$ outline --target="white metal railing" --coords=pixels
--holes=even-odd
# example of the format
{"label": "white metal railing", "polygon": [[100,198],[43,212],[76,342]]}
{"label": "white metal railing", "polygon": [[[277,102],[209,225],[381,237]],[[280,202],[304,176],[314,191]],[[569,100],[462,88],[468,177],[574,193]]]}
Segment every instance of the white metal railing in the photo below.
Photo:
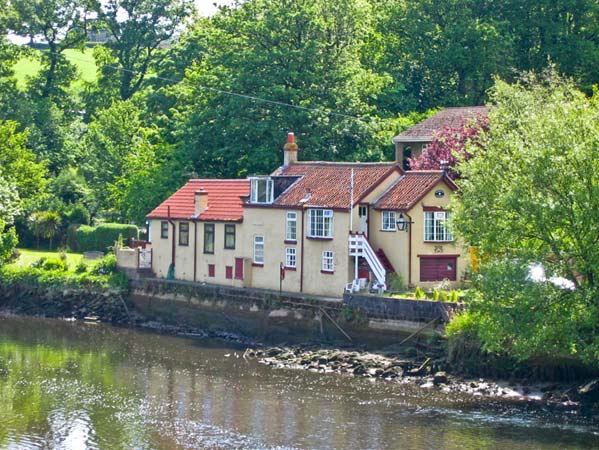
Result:
{"label": "white metal railing", "polygon": [[349,256],[360,256],[365,258],[377,280],[384,290],[386,290],[386,271],[384,266],[365,236],[361,234],[350,234],[349,239]]}
{"label": "white metal railing", "polygon": [[152,267],[152,249],[147,249],[139,248],[138,251],[138,268],[141,269],[151,269]]}

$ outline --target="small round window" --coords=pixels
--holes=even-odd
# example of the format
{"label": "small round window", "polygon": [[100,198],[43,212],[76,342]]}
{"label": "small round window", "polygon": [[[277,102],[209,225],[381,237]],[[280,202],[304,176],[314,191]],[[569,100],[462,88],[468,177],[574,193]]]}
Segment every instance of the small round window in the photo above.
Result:
{"label": "small round window", "polygon": [[434,195],[436,196],[434,197],[440,198],[444,197],[445,193],[442,189],[438,189],[440,190],[436,190]]}

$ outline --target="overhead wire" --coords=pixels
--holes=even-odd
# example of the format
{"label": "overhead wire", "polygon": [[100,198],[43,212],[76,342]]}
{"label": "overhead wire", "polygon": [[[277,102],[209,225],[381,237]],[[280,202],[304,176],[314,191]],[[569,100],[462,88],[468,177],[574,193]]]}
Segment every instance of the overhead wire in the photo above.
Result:
{"label": "overhead wire", "polygon": [[[180,82],[184,82],[198,88],[224,95],[236,97],[263,103],[321,114],[327,116],[334,116],[359,121],[364,123],[369,122],[376,121],[376,118],[368,118],[356,116],[336,111],[328,110],[320,108],[314,108],[265,98],[254,95],[247,94],[215,88],[210,86],[202,85],[198,83],[193,83],[185,78],[180,80],[153,74],[152,78],[176,84]],[[135,75],[140,75],[141,71],[133,70],[110,64],[103,64],[102,67],[106,67],[117,71],[131,73]],[[73,55],[69,55],[69,59],[84,62],[88,62],[88,60]],[[65,56],[60,53],[47,50],[41,50],[51,54]]]}

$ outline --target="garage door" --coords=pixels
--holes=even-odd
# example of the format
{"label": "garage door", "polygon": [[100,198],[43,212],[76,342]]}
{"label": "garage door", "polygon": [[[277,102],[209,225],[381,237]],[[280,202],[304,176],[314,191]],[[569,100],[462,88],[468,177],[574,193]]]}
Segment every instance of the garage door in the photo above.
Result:
{"label": "garage door", "polygon": [[455,281],[457,277],[457,259],[455,256],[449,257],[433,256],[435,257],[420,256],[420,281],[440,281],[444,279]]}

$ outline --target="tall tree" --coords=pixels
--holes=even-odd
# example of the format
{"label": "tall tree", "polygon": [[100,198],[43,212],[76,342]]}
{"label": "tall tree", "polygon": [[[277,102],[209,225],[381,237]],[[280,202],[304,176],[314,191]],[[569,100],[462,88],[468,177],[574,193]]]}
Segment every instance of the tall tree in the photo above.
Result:
{"label": "tall tree", "polygon": [[44,163],[38,161],[35,154],[27,147],[27,131],[19,132],[17,123],[13,121],[7,121],[5,122],[0,122],[0,168],[2,168],[4,178],[15,186],[18,195],[21,200],[25,202],[32,201],[43,191],[46,184],[46,168]]}
{"label": "tall tree", "polygon": [[[371,102],[388,79],[362,68],[359,55],[370,24],[370,6],[359,0],[299,0],[251,0],[223,9],[213,18],[200,20],[187,40],[198,53],[195,64],[177,88],[180,107],[177,122],[180,149],[201,175],[238,177],[253,173],[266,173],[281,163],[281,148],[287,131],[295,131],[298,138],[302,159],[381,159],[382,151],[373,138],[376,128],[367,120],[356,120],[349,116],[368,116],[374,113]],[[231,95],[226,92],[234,92],[242,95]]]}
{"label": "tall tree", "polygon": [[184,20],[191,12],[191,0],[108,0],[97,3],[96,9],[101,26],[106,27],[111,37],[105,45],[109,52],[99,54],[101,65],[101,86],[116,88],[121,100],[127,100],[142,87],[152,67],[160,62],[167,55],[163,48],[181,27]]}
{"label": "tall tree", "polygon": [[492,84],[494,75],[508,75],[511,67],[511,36],[505,33],[506,24],[502,16],[503,3],[490,0],[392,0],[379,2],[383,10],[387,11],[376,24],[375,33],[380,37],[369,43],[382,48],[365,53],[378,71],[390,73],[394,80],[380,100],[383,109],[393,112],[404,112],[416,109],[422,111],[433,107],[482,104],[486,91]]}
{"label": "tall tree", "polygon": [[[588,98],[568,80],[563,80],[553,73],[545,73],[541,76],[528,75],[517,84],[512,85],[499,81],[491,92],[490,129],[481,135],[481,145],[468,147],[473,156],[458,167],[463,177],[458,181],[463,195],[456,205],[455,226],[468,243],[477,247],[480,255],[480,275],[474,278],[478,292],[469,306],[481,321],[480,334],[489,349],[507,351],[523,359],[533,356],[581,356],[596,363],[599,352],[599,245],[599,162],[596,157],[599,146],[599,129],[597,119],[598,95]],[[541,263],[547,276],[536,282],[530,278],[530,266]]]}
{"label": "tall tree", "polygon": [[41,73],[35,80],[39,88],[39,94],[42,98],[55,97],[65,97],[64,88],[75,78],[76,69],[64,56],[64,50],[76,48],[83,49],[86,41],[89,10],[87,0],[11,0],[9,4],[12,11],[9,29],[16,34],[29,37],[32,41],[36,38],[41,38],[48,47],[47,51],[38,53],[43,66]]}

